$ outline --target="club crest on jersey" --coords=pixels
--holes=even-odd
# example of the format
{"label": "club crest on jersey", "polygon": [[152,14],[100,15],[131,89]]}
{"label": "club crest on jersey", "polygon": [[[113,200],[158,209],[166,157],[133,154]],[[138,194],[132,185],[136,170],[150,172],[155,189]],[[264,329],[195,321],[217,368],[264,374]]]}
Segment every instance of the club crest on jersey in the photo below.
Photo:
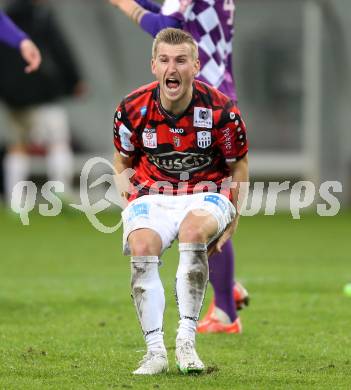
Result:
{"label": "club crest on jersey", "polygon": [[197,132],[197,143],[198,147],[202,148],[206,148],[210,146],[211,144],[211,132],[209,131],[199,131],[201,132]]}
{"label": "club crest on jersey", "polygon": [[212,128],[212,109],[210,109],[202,107],[194,107],[194,123],[193,123],[195,127],[210,128]]}
{"label": "club crest on jersey", "polygon": [[181,143],[181,141],[179,137],[178,136],[174,136],[173,138],[173,142],[175,146],[175,147],[179,147]]}
{"label": "club crest on jersey", "polygon": [[157,148],[157,136],[156,129],[151,129],[145,128],[142,135],[143,143],[144,146],[148,148]]}

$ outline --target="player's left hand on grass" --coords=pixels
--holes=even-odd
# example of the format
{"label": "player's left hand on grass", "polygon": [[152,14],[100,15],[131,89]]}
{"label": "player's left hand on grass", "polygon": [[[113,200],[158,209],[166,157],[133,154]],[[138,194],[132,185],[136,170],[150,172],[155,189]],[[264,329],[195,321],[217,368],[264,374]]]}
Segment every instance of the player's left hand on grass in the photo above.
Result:
{"label": "player's left hand on grass", "polygon": [[20,47],[20,51],[22,58],[26,61],[28,65],[25,68],[25,73],[30,73],[37,70],[39,67],[42,61],[40,52],[36,45],[35,46],[34,42],[29,39],[25,39],[21,42]]}

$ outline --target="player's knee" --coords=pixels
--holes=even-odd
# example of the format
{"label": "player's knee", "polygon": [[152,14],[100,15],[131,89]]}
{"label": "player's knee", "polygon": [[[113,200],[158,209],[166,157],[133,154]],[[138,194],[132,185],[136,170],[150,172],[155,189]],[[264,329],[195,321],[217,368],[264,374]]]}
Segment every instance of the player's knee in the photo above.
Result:
{"label": "player's knee", "polygon": [[130,250],[132,256],[157,256],[160,254],[162,247],[162,242],[160,237],[156,233],[143,231],[144,232],[139,231],[135,231],[130,234],[128,238],[128,242]]}
{"label": "player's knee", "polygon": [[207,241],[207,234],[203,226],[199,226],[188,224],[187,224],[183,226],[179,232],[179,242],[198,243],[206,243]]}
{"label": "player's knee", "polygon": [[148,256],[156,254],[154,253],[153,252],[153,247],[152,243],[146,242],[135,242],[131,244],[129,244],[132,256]]}

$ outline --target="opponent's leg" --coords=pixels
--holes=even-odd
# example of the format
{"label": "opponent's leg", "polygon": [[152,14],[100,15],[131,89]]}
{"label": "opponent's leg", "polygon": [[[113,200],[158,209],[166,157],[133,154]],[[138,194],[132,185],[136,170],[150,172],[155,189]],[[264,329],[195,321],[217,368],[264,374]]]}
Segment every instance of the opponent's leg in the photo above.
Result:
{"label": "opponent's leg", "polygon": [[72,190],[73,166],[73,155],[71,150],[68,144],[55,144],[48,147],[47,161],[48,167],[48,175],[51,180],[61,181],[64,185],[65,191],[66,194],[70,194]]}
{"label": "opponent's leg", "polygon": [[214,314],[223,324],[229,324],[235,321],[237,317],[236,308],[233,295],[233,287],[234,285],[233,278],[235,278],[234,269],[234,253],[231,241],[228,240],[222,247],[222,252],[213,254],[209,259],[209,278],[214,290],[215,307]]}
{"label": "opponent's leg", "polygon": [[[241,333],[241,328],[240,319],[237,317],[233,291],[234,255],[230,239],[222,246],[222,252],[213,256],[209,260],[210,274],[210,280],[213,284],[215,295],[215,299],[204,319],[199,324],[197,330],[200,333],[211,333],[215,332],[236,333]],[[218,231],[217,236],[222,233],[231,221],[235,214],[235,210],[228,206],[228,200],[220,195],[212,194],[204,195],[203,202],[203,207],[211,212],[216,218],[218,222]],[[222,213],[225,209],[229,213]]]}
{"label": "opponent's leg", "polygon": [[7,153],[4,158],[3,164],[4,174],[4,181],[5,199],[8,206],[11,207],[11,199],[12,201],[12,205],[16,208],[21,205],[22,191],[14,191],[14,188],[17,183],[21,181],[27,180],[29,173],[30,159],[27,153],[27,148],[28,138],[32,124],[32,117],[31,110],[9,110],[8,112],[10,127],[11,125],[11,144],[8,148]]}
{"label": "opponent's leg", "polygon": [[11,199],[12,201],[12,205],[16,208],[20,206],[21,202],[22,192],[20,191],[16,191],[14,187],[17,183],[21,181],[26,180],[29,173],[29,157],[24,152],[18,151],[11,151],[6,154],[3,162],[4,174],[5,179],[4,184],[6,202],[9,207],[11,206]]}
{"label": "opponent's leg", "polygon": [[222,247],[222,252],[213,254],[209,259],[209,278],[214,290],[214,298],[210,305],[210,307],[203,320],[200,321],[197,328],[197,333],[242,333],[242,328],[241,321],[237,314],[234,292],[234,283],[233,278],[235,277],[234,268],[234,253],[231,241],[228,240]]}
{"label": "opponent's leg", "polygon": [[49,104],[43,106],[38,110],[34,119],[36,127],[35,135],[38,139],[38,143],[43,143],[47,145],[47,159],[48,175],[51,180],[59,181],[64,184],[66,197],[70,198],[72,190],[73,168],[74,162],[73,155],[70,144],[71,140],[68,116],[65,109],[59,105],[55,104]]}

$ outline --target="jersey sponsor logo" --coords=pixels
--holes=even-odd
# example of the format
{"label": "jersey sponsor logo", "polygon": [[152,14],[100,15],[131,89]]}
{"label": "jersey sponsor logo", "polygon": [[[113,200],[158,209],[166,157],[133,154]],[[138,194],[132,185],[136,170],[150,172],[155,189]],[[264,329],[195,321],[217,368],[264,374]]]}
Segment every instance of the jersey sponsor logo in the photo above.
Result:
{"label": "jersey sponsor logo", "polygon": [[148,160],[158,168],[169,173],[180,173],[184,171],[193,172],[201,170],[210,165],[212,161],[212,157],[210,156],[193,153],[187,153],[175,151],[171,151],[173,152],[158,154],[154,155],[148,154]]}
{"label": "jersey sponsor logo", "polygon": [[146,148],[153,148],[153,149],[157,148],[157,136],[156,129],[151,129],[145,128],[142,135],[143,143]]}
{"label": "jersey sponsor logo", "polygon": [[182,134],[184,133],[184,129],[182,128],[169,128],[170,132],[174,134]]}
{"label": "jersey sponsor logo", "polygon": [[122,148],[127,151],[134,151],[134,146],[131,142],[131,138],[132,134],[130,130],[123,124],[121,124],[121,126],[119,128],[119,134]]}
{"label": "jersey sponsor logo", "polygon": [[201,132],[197,132],[197,143],[198,147],[203,148],[203,149],[209,147],[211,144],[211,132],[209,131],[199,131]]}
{"label": "jersey sponsor logo", "polygon": [[224,137],[224,141],[225,147],[227,150],[231,150],[232,146],[232,144],[230,134],[230,128],[225,128],[227,129],[222,130]]}
{"label": "jersey sponsor logo", "polygon": [[210,109],[202,107],[194,107],[194,121],[193,123],[195,127],[210,128],[212,128],[212,109]]}

